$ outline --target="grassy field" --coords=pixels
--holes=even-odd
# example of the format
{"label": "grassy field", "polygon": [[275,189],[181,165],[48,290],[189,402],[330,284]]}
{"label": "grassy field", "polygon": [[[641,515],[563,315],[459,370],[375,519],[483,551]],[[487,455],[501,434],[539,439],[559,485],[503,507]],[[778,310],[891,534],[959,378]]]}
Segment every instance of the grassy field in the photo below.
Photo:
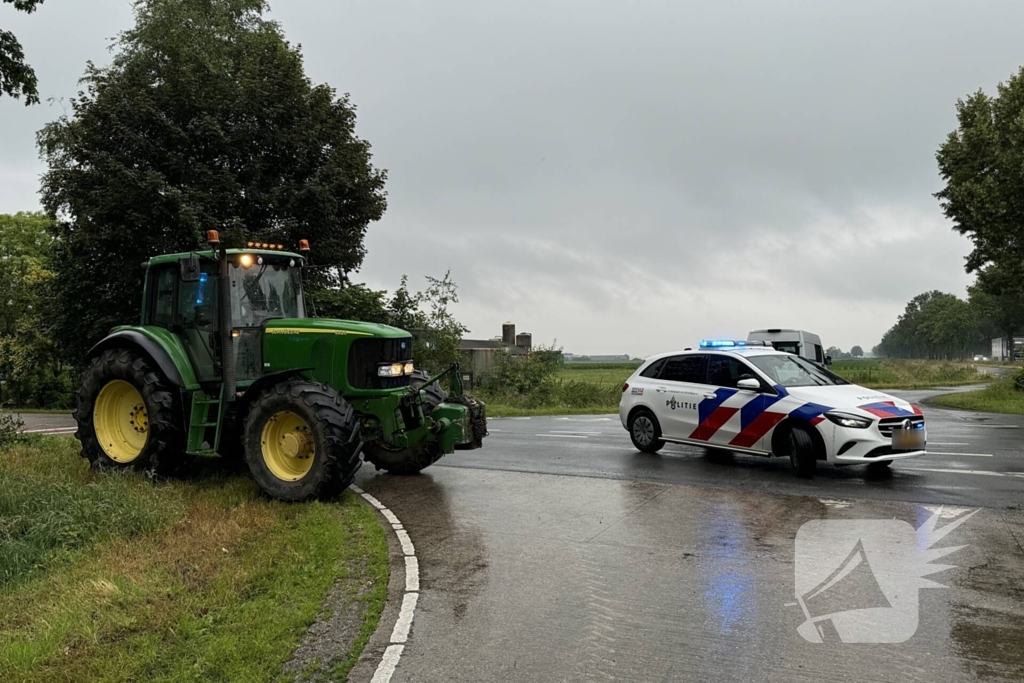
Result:
{"label": "grassy field", "polygon": [[[488,404],[488,415],[498,417],[562,414],[595,414],[617,412],[622,385],[639,366],[635,363],[565,364],[559,369],[550,396],[511,400],[507,397],[481,396]],[[994,376],[978,373],[971,363],[915,360],[879,359],[858,361],[839,361],[831,366],[832,371],[851,382],[875,389],[908,389],[988,383]]]}
{"label": "grassy field", "polygon": [[138,475],[93,474],[77,454],[77,443],[69,437],[34,437],[0,451],[0,681],[275,681],[295,678],[281,670],[322,608],[329,589],[337,583],[339,593],[362,621],[350,651],[320,665],[342,681],[377,624],[384,603],[389,570],[386,537],[373,512],[349,493],[334,503],[285,504],[261,498],[251,479],[219,473],[213,460],[198,466],[196,479],[155,484]]}
{"label": "grassy field", "polygon": [[1024,391],[1016,390],[1008,378],[991,384],[983,390],[950,394],[937,397],[929,401],[937,405],[964,410],[999,413],[1024,414]]}

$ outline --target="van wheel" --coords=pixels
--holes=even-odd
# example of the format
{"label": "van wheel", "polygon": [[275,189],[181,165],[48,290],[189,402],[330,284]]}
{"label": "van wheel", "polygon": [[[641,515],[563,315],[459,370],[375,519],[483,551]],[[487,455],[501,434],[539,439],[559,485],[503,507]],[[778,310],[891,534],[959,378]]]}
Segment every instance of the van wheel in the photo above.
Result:
{"label": "van wheel", "polygon": [[806,429],[796,425],[790,430],[789,439],[789,455],[791,464],[800,478],[812,478],[816,467],[817,455],[813,439]]}
{"label": "van wheel", "polygon": [[628,430],[634,446],[641,452],[653,453],[661,449],[666,444],[661,438],[661,429],[656,417],[648,411],[640,411],[633,414],[628,421]]}

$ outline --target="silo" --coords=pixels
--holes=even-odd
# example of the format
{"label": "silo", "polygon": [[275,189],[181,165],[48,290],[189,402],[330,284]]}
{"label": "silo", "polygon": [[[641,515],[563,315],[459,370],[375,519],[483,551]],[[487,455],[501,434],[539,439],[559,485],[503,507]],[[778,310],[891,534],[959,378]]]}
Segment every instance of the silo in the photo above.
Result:
{"label": "silo", "polygon": [[516,334],[516,346],[522,348],[527,351],[531,351],[532,347],[532,334],[527,332]]}
{"label": "silo", "polygon": [[510,346],[514,346],[516,342],[515,324],[511,322],[505,322],[502,327],[502,339],[503,343]]}

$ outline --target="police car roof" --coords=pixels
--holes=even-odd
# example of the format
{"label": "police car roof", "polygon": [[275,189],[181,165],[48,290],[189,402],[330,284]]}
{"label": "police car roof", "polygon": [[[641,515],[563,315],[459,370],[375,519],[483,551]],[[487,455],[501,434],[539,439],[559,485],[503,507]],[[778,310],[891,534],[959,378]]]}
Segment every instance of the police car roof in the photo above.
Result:
{"label": "police car roof", "polygon": [[769,346],[753,346],[751,347],[726,347],[704,348],[693,348],[664,353],[656,354],[645,359],[645,363],[651,361],[667,357],[679,355],[688,355],[714,353],[721,353],[738,355],[746,357],[766,355],[793,355],[786,352],[778,351]]}

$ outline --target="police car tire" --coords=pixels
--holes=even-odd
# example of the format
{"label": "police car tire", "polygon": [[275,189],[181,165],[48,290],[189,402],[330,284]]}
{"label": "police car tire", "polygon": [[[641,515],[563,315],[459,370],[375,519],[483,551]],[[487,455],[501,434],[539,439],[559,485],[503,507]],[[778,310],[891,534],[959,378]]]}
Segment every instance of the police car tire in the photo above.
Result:
{"label": "police car tire", "polygon": [[790,431],[789,437],[790,445],[790,461],[798,476],[805,478],[813,477],[817,459],[814,442],[807,430],[799,426],[794,426]]}
{"label": "police car tire", "polygon": [[[660,439],[661,433],[661,429],[656,417],[647,410],[641,410],[634,413],[628,420],[628,426],[630,437],[635,448],[641,452],[652,453],[656,452],[666,445],[664,441]],[[643,433],[648,431],[643,428],[644,422],[640,424],[641,439],[638,441],[637,428],[637,422],[645,419],[650,426],[650,439],[646,441],[642,438]]]}

